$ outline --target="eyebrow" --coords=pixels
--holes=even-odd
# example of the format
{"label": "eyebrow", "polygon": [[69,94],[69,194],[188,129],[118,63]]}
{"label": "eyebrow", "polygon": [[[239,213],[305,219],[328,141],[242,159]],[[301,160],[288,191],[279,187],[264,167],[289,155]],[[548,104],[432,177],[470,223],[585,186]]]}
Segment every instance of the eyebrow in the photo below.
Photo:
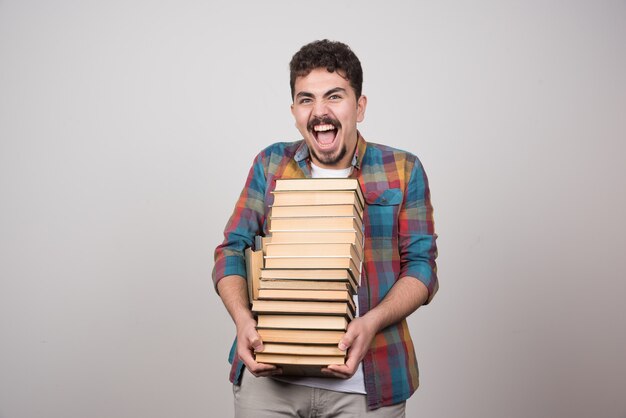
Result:
{"label": "eyebrow", "polygon": [[[346,93],[346,89],[340,87],[336,87],[324,93],[323,97],[327,97],[337,93]],[[314,96],[312,93],[303,91],[305,92],[298,92],[296,95],[297,98],[304,97],[313,98]]]}
{"label": "eyebrow", "polygon": [[336,93],[346,93],[346,90],[343,88],[337,87],[327,91],[324,95],[324,97],[327,97]]}

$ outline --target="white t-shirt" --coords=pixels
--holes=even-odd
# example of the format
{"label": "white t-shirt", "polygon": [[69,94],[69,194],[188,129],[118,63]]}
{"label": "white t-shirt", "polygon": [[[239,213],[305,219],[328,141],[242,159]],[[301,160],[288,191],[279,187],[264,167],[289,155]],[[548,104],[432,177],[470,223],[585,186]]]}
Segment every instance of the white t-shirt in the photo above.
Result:
{"label": "white t-shirt", "polygon": [[[341,392],[366,394],[364,382],[364,376],[361,362],[352,378],[347,379],[316,377],[290,377],[288,376],[274,377],[276,379],[294,384],[326,389]],[[347,178],[352,172],[352,166],[345,169],[330,169],[319,167],[312,163],[311,164],[313,178]],[[356,316],[359,316],[357,295],[353,295],[356,307]]]}

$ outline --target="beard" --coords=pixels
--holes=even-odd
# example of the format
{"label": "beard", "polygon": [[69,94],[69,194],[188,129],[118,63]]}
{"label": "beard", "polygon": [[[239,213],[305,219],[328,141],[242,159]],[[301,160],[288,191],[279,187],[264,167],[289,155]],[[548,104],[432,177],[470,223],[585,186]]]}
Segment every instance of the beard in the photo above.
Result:
{"label": "beard", "polygon": [[347,152],[345,144],[341,146],[341,148],[334,153],[332,152],[324,152],[318,153],[313,147],[309,147],[309,151],[314,158],[321,163],[327,165],[332,165],[336,164],[344,158]]}

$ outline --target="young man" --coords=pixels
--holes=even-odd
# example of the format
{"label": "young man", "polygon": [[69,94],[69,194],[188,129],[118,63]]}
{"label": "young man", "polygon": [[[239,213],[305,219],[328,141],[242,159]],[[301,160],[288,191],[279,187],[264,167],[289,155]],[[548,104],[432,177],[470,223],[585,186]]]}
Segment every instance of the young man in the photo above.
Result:
{"label": "young man", "polygon": [[[305,45],[294,56],[290,64],[290,82],[293,101],[291,111],[303,140],[271,145],[257,155],[244,188],[225,230],[225,241],[216,249],[213,277],[217,290],[236,325],[237,338],[231,351],[231,380],[234,384],[236,414],[241,417],[306,416],[317,413],[321,416],[404,416],[404,403],[418,387],[418,369],[412,342],[405,318],[420,306],[430,301],[438,289],[435,260],[437,254],[428,180],[419,161],[414,155],[390,147],[366,142],[357,129],[357,124],[364,119],[367,100],[361,93],[362,71],[360,61],[346,44],[324,40]],[[358,179],[366,200],[364,216],[365,239],[363,269],[358,296],[358,317],[351,322],[338,347],[347,352],[345,365],[330,365],[322,370],[329,378],[300,378],[283,376],[275,366],[255,362],[253,352],[263,350],[263,344],[255,328],[256,322],[250,310],[247,292],[244,249],[253,245],[254,235],[268,235],[267,220],[276,178],[349,177]]]}

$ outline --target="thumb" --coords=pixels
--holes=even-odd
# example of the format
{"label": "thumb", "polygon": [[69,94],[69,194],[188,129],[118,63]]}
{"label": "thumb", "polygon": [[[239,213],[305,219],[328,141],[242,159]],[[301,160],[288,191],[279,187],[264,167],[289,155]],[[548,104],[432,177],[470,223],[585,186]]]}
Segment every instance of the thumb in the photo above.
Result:
{"label": "thumb", "polygon": [[253,336],[250,341],[250,345],[255,352],[259,352],[263,351],[264,348],[263,343],[257,332]]}
{"label": "thumb", "polygon": [[352,333],[350,329],[348,329],[346,333],[343,336],[338,344],[338,348],[343,351],[346,351],[351,346],[354,341],[355,337],[353,331]]}

